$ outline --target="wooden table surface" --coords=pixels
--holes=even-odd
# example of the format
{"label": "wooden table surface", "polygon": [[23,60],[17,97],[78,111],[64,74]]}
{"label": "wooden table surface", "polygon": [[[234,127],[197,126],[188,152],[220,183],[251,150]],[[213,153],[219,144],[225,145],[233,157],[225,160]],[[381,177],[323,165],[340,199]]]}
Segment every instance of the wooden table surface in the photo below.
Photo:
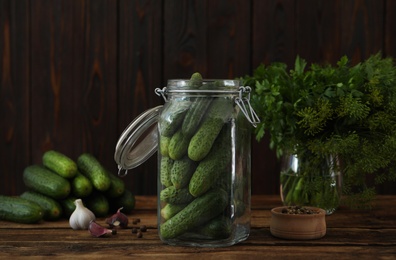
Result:
{"label": "wooden table surface", "polygon": [[[272,236],[269,229],[270,217],[270,209],[281,204],[278,196],[252,196],[252,229],[249,238],[245,241],[231,247],[217,248],[204,248],[169,246],[160,241],[157,233],[156,216],[156,197],[137,196],[136,201],[136,208],[129,216],[130,220],[134,218],[140,218],[142,225],[146,225],[148,229],[141,239],[131,232],[132,224],[128,229],[120,230],[116,235],[105,238],[94,238],[85,230],[74,231],[70,228],[67,219],[53,222],[43,222],[31,225],[0,221],[0,258],[37,256],[36,258],[48,257],[53,258],[68,258],[72,257],[94,259],[141,258],[176,259],[269,259],[277,258],[282,259],[292,258],[297,259],[344,259],[348,258],[357,259],[396,259],[396,196],[377,196],[372,210],[352,210],[345,208],[340,208],[332,215],[326,217],[327,225],[327,235],[321,239],[309,241],[282,240]],[[104,224],[104,218],[99,218],[97,223]]]}

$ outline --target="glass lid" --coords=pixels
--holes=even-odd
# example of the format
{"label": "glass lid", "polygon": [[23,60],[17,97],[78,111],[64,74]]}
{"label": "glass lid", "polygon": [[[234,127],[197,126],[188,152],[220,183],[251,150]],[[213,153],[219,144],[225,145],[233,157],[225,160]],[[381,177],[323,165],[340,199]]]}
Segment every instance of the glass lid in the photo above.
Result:
{"label": "glass lid", "polygon": [[127,170],[134,168],[145,162],[149,158],[158,150],[158,136],[157,123],[159,114],[163,106],[161,105],[147,110],[134,119],[122,133],[117,143],[115,151],[114,157],[119,169],[119,176],[122,169]]}

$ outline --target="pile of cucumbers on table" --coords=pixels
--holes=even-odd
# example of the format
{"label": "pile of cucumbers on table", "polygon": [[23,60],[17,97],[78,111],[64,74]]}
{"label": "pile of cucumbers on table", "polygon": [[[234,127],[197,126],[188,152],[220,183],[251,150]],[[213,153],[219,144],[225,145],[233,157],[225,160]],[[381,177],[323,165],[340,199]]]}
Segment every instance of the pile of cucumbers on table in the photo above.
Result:
{"label": "pile of cucumbers on table", "polygon": [[135,198],[133,193],[125,187],[123,180],[105,168],[92,154],[86,153],[81,154],[76,161],[62,153],[54,150],[49,150],[42,155],[42,164],[36,164],[27,166],[23,172],[23,181],[27,190],[18,196],[8,196],[0,195],[0,219],[20,223],[36,223],[42,220],[49,221],[54,221],[63,218],[69,218],[76,206],[73,202],[77,199],[82,199],[84,205],[92,211],[96,217],[104,217],[122,207],[123,213],[129,213],[134,209],[135,203]]}

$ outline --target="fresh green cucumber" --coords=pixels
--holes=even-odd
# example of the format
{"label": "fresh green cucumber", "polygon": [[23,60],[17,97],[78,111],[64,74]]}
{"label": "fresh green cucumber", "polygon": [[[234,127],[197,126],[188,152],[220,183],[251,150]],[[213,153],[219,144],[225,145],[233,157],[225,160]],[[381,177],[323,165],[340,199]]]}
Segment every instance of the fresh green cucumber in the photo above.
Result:
{"label": "fresh green cucumber", "polygon": [[183,209],[171,218],[161,224],[160,229],[160,235],[162,239],[170,239],[175,238],[205,223],[216,216],[223,212],[226,207],[228,203],[228,195],[224,190],[220,189],[217,189],[209,191],[200,197],[197,198],[190,203]]}
{"label": "fresh green cucumber", "polygon": [[106,216],[109,212],[110,206],[109,207],[109,202],[105,195],[103,193],[96,191],[94,191],[91,195],[85,198],[83,198],[83,202],[86,207],[92,211],[96,217],[102,217]]}
{"label": "fresh green cucumber", "polygon": [[231,136],[229,128],[225,125],[215,142],[213,148],[207,156],[200,162],[192,176],[189,183],[189,191],[193,196],[197,197],[203,194],[210,189],[220,176],[227,177],[227,174],[223,174],[229,164],[231,159]]}
{"label": "fresh green cucumber", "polygon": [[69,194],[71,190],[71,186],[68,180],[62,177],[50,170],[42,166],[38,165],[32,165],[25,168],[23,174],[23,180],[26,187],[32,190],[48,196],[55,199],[61,199],[66,198]]}
{"label": "fresh green cucumber", "polygon": [[42,161],[44,166],[56,173],[62,177],[69,179],[70,179],[76,176],[77,172],[77,165],[72,159],[65,155],[59,152],[53,150],[49,150],[43,154]]}
{"label": "fresh green cucumber", "polygon": [[159,142],[159,150],[161,155],[167,157],[169,156],[169,152],[168,150],[169,144],[171,137],[161,136],[160,135]]}
{"label": "fresh green cucumber", "polygon": [[188,138],[191,138],[198,129],[199,124],[200,125],[201,121],[210,105],[213,99],[214,98],[208,97],[197,97],[193,102],[184,119],[182,124],[181,129],[182,134]]}
{"label": "fresh green cucumber", "polygon": [[108,172],[94,156],[88,153],[83,153],[78,157],[77,161],[77,165],[82,174],[84,174],[91,182],[96,189],[103,192],[110,188],[111,182]]}
{"label": "fresh green cucumber", "polygon": [[178,130],[172,137],[169,142],[168,151],[169,157],[173,159],[174,160],[178,160],[184,157],[187,153],[190,140],[190,137],[184,136],[181,131],[182,130]]}
{"label": "fresh green cucumber", "polygon": [[44,212],[42,208],[36,203],[19,197],[15,197],[0,195],[0,219],[13,222],[20,223],[30,224],[39,222],[43,218]]}
{"label": "fresh green cucumber", "polygon": [[84,175],[79,172],[78,172],[76,176],[72,179],[71,184],[71,192],[75,197],[82,198],[89,196],[92,192],[93,190],[93,186],[89,179]]}
{"label": "fresh green cucumber", "polygon": [[76,207],[75,203],[74,203],[77,198],[72,196],[68,196],[68,197],[64,199],[59,201],[62,207],[63,212],[63,216],[66,218],[69,218],[74,211]]}
{"label": "fresh green cucumber", "polygon": [[171,186],[164,189],[160,192],[160,200],[167,203],[176,204],[185,204],[190,202],[195,198],[189,193],[188,188],[177,189],[173,186]]}
{"label": "fresh green cucumber", "polygon": [[160,163],[160,183],[166,187],[172,186],[171,176],[171,172],[174,162],[171,158],[167,157],[162,157]]}
{"label": "fresh green cucumber", "polygon": [[115,213],[118,209],[122,207],[123,208],[122,212],[126,214],[131,213],[135,207],[135,197],[133,193],[128,189],[125,189],[124,193],[119,197],[111,199],[109,199],[110,206],[110,210]]}
{"label": "fresh green cucumber", "polygon": [[170,175],[173,186],[177,189],[183,188],[187,186],[196,168],[197,167],[196,162],[192,161],[187,155],[180,160],[175,161],[173,164]]}
{"label": "fresh green cucumber", "polygon": [[160,131],[161,136],[170,137],[172,137],[182,123],[185,115],[187,113],[188,109],[190,106],[190,102],[184,101],[178,101],[177,104],[166,104],[163,111],[161,112],[159,128],[159,133]]}
{"label": "fresh green cucumber", "polygon": [[55,200],[49,197],[33,191],[26,191],[20,195],[21,198],[37,203],[43,210],[44,216],[43,214],[43,219],[51,221],[60,219],[62,215],[62,208],[58,201]]}
{"label": "fresh green cucumber", "polygon": [[203,82],[203,78],[201,74],[198,72],[196,72],[192,74],[188,83],[187,89],[194,89],[199,88],[201,87]]}
{"label": "fresh green cucumber", "polygon": [[111,184],[108,190],[105,191],[105,196],[109,198],[115,198],[119,197],[124,194],[125,188],[125,184],[123,180],[119,177],[110,172],[108,172],[111,182]]}
{"label": "fresh green cucumber", "polygon": [[194,232],[195,233],[199,234],[205,237],[205,239],[225,239],[231,236],[231,220],[227,217],[226,217],[221,214],[220,215],[210,220],[210,221],[195,229]]}
{"label": "fresh green cucumber", "polygon": [[197,161],[201,161],[210,151],[213,145],[213,144],[224,125],[228,120],[233,110],[233,101],[229,99],[225,98],[216,98],[212,103],[205,118],[197,131],[191,139],[189,143],[188,150],[188,155],[192,160]]}
{"label": "fresh green cucumber", "polygon": [[166,204],[160,211],[161,216],[166,220],[170,219],[172,217],[179,212],[184,208],[185,208],[187,204]]}
{"label": "fresh green cucumber", "polygon": [[[183,122],[185,116],[191,105],[191,101],[180,100],[174,103],[167,103],[170,105],[166,105],[163,110],[160,117],[159,131],[161,136],[172,137],[179,128]],[[193,73],[185,89],[195,89],[199,88],[202,84],[202,77],[200,73],[196,72],[197,73]]]}

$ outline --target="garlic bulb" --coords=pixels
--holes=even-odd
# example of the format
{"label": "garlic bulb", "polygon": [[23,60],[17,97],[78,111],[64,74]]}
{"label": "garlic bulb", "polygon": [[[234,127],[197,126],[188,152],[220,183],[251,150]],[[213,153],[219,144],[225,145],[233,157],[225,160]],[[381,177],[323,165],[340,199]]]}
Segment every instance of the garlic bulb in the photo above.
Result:
{"label": "garlic bulb", "polygon": [[82,200],[80,199],[76,199],[74,203],[76,206],[76,208],[70,217],[69,222],[70,226],[75,230],[80,229],[88,229],[89,225],[91,221],[96,219],[94,213],[84,206]]}

